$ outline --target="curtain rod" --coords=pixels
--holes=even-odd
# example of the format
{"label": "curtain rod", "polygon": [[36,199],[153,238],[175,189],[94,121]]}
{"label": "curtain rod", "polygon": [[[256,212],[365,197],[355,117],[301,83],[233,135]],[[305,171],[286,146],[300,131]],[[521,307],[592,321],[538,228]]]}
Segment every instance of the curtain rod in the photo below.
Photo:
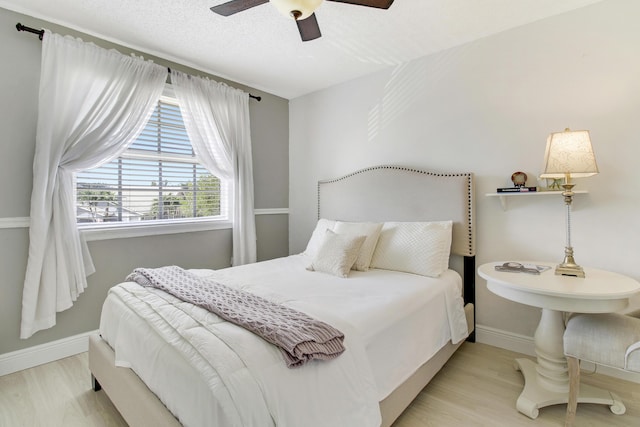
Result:
{"label": "curtain rod", "polygon": [[[259,102],[261,101],[261,96],[257,96],[249,93],[249,97],[255,99]],[[169,67],[167,67],[167,70],[170,75],[171,73],[171,68]]]}
{"label": "curtain rod", "polygon": [[[40,40],[43,40],[44,33],[44,29],[38,30],[37,29],[25,26],[20,23],[17,23],[16,27],[17,31],[23,31],[38,34]],[[249,97],[255,99],[259,102],[261,101],[261,96],[257,96],[249,93]],[[171,69],[167,68],[168,72],[171,73]]]}

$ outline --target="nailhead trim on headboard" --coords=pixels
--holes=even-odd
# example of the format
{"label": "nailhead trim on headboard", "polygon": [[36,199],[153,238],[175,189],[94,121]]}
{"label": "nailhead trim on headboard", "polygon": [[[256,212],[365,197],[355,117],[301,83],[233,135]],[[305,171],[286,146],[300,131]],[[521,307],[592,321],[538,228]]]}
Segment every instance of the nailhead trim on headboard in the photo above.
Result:
{"label": "nailhead trim on headboard", "polygon": [[317,215],[320,220],[320,185],[323,184],[338,182],[347,179],[356,175],[376,170],[387,169],[403,171],[427,175],[437,177],[465,177],[467,188],[467,216],[468,246],[469,256],[475,256],[475,251],[474,238],[473,233],[474,229],[473,222],[473,173],[441,173],[431,172],[409,167],[390,165],[380,165],[362,169],[334,179],[319,181],[317,185],[318,189],[317,194]]}

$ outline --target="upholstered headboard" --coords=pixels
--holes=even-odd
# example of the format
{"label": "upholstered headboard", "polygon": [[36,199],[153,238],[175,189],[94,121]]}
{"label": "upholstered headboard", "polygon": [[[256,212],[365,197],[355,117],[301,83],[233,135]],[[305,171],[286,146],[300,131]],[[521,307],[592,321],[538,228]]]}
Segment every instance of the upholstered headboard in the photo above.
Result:
{"label": "upholstered headboard", "polygon": [[473,173],[434,173],[400,166],[376,166],[357,171],[339,178],[318,182],[318,217],[348,221],[422,221],[453,220],[452,253],[464,256],[475,256],[474,200]]}
{"label": "upholstered headboard", "polygon": [[[374,166],[351,173],[342,177],[318,182],[318,218],[323,218],[347,221],[426,221],[449,220],[453,221],[453,232],[451,253],[462,257],[462,265],[454,268],[462,274],[464,286],[464,303],[475,303],[475,226],[473,173],[436,173],[400,166]],[[469,336],[469,341],[475,341],[475,332]]]}

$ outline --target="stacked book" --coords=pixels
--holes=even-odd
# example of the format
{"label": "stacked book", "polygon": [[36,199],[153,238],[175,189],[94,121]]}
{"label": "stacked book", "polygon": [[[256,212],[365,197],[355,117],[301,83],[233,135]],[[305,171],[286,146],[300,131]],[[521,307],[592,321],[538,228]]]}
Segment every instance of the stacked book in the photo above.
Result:
{"label": "stacked book", "polygon": [[501,188],[497,188],[497,192],[500,193],[510,193],[531,192],[535,192],[537,189],[537,187],[528,187],[522,186],[524,187],[513,187]]}

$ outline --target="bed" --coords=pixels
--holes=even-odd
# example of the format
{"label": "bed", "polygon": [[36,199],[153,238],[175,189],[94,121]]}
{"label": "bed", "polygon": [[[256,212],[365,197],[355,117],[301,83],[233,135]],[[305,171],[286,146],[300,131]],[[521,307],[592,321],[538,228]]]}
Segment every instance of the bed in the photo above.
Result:
{"label": "bed", "polygon": [[[96,390],[101,386],[130,426],[181,426],[174,413],[187,425],[391,425],[465,340],[474,340],[475,250],[472,173],[433,173],[399,166],[377,166],[318,183],[318,222],[305,252],[280,259],[215,271],[197,270],[190,273],[224,283],[292,307],[331,324],[345,333],[345,352],[331,362],[315,361],[296,369],[283,368],[278,351],[272,346],[252,347],[258,338],[234,325],[230,327],[200,308],[193,308],[160,293],[143,291],[134,282],[115,285],[104,304],[99,335],[90,337],[89,365]],[[437,277],[383,268],[388,260],[374,251],[369,270],[349,271],[347,278],[306,269],[311,265],[321,270],[317,253],[313,254],[314,235],[322,229],[321,221],[330,221],[330,228],[346,224],[381,223],[377,252],[389,230],[415,223],[451,223],[449,265]],[[185,327],[166,323],[188,314]],[[434,322],[427,316],[436,313],[445,320]],[[154,321],[143,319],[141,313],[149,310]],[[235,353],[222,355],[230,345]],[[221,341],[222,345],[209,344],[211,339]]]}

